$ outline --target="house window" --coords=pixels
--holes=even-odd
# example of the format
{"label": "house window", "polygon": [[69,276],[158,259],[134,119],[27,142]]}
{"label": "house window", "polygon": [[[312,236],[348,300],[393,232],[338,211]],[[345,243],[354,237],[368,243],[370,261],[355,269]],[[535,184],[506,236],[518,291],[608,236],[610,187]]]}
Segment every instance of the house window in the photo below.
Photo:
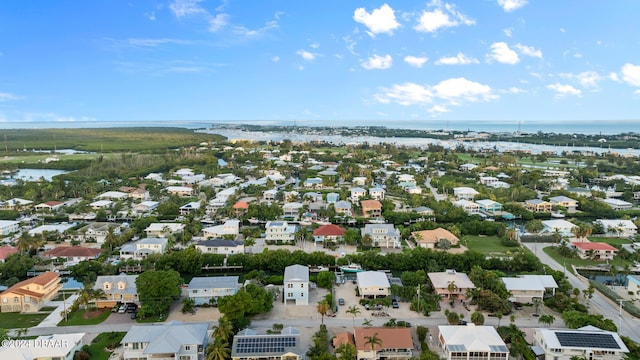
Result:
{"label": "house window", "polygon": [[110,290],[110,284],[106,283],[103,285],[104,290]]}
{"label": "house window", "polygon": [[303,288],[304,288],[304,283],[300,284],[300,287]]}
{"label": "house window", "polygon": [[292,294],[291,292],[287,294],[287,297],[291,298],[292,296],[293,298],[293,292]]}
{"label": "house window", "polygon": [[132,343],[132,349],[134,350],[138,350],[139,348],[139,343]]}
{"label": "house window", "polygon": [[292,283],[288,283],[290,284],[287,284],[288,289],[289,288],[293,288],[293,284]]}
{"label": "house window", "polygon": [[190,345],[185,345],[185,351],[190,351]]}
{"label": "house window", "polygon": [[14,297],[14,303],[15,303],[19,302],[19,298],[18,297]]}

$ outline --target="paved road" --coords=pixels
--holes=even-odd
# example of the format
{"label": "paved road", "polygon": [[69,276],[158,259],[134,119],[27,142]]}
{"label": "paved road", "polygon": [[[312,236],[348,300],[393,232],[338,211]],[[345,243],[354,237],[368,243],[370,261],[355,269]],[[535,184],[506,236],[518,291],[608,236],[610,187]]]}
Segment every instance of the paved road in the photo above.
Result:
{"label": "paved road", "polygon": [[[630,338],[640,344],[640,320],[623,311],[622,316],[620,316],[620,310],[619,305],[610,300],[596,291],[590,301],[590,311],[596,312],[603,315],[606,318],[612,319],[619,328],[619,333]],[[522,243],[538,256],[542,263],[549,265],[552,269],[560,271],[565,271],[563,265],[557,262],[543,251],[544,247],[554,246],[550,243]],[[581,290],[588,289],[588,283],[584,282],[567,270],[566,277],[572,286]]]}
{"label": "paved road", "polygon": [[425,181],[424,185],[429,188],[436,201],[443,201],[447,199],[446,195],[440,194],[436,191],[438,190],[432,186],[431,185],[431,178],[427,178]]}

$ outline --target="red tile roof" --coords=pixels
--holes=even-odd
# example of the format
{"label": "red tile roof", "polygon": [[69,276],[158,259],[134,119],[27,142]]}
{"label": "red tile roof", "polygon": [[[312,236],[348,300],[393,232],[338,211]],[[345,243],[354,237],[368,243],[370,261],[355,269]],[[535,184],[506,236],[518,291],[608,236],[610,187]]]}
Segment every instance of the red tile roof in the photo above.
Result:
{"label": "red tile roof", "polygon": [[237,201],[233,206],[234,209],[248,209],[249,206],[247,202],[241,201]]}
{"label": "red tile roof", "polygon": [[339,226],[332,224],[327,224],[329,225],[324,225],[318,228],[313,231],[313,236],[344,236],[345,232],[345,229],[344,229]]}
{"label": "red tile roof", "polygon": [[341,344],[346,343],[353,345],[355,345],[354,341],[354,337],[353,333],[346,331],[345,332],[341,332],[336,334],[332,341],[333,341],[333,347],[338,348]]}
{"label": "red tile roof", "polygon": [[361,207],[364,209],[380,209],[382,208],[382,204],[379,201],[375,200],[364,200],[362,201],[361,202]]}
{"label": "red tile roof", "polygon": [[63,202],[55,201],[47,201],[49,202],[45,202],[44,204],[51,207],[58,206],[64,204]]}
{"label": "red tile roof", "polygon": [[80,246],[59,246],[43,253],[43,256],[56,257],[94,257],[102,252],[100,249],[82,247]]}
{"label": "red tile roof", "polygon": [[614,247],[606,243],[596,242],[572,242],[572,244],[578,248],[579,248],[586,251],[590,250],[603,251],[617,251],[617,248]]}
{"label": "red tile roof", "polygon": [[35,297],[41,297],[43,294],[28,290],[22,288],[28,286],[26,285],[35,284],[45,286],[60,277],[57,273],[51,272],[47,272],[37,276],[17,283],[12,286],[2,293],[13,293],[32,296]]}
{"label": "red tile roof", "polygon": [[2,246],[4,247],[0,247],[0,259],[5,260],[8,256],[16,253],[19,251],[18,248],[10,246]]}
{"label": "red tile roof", "polygon": [[377,327],[370,327],[366,328],[355,328],[355,334],[356,350],[371,350],[371,345],[366,343],[366,337],[376,335],[382,341],[382,346],[378,345],[375,346],[375,350],[388,349],[413,349],[414,346],[409,328],[399,328]]}

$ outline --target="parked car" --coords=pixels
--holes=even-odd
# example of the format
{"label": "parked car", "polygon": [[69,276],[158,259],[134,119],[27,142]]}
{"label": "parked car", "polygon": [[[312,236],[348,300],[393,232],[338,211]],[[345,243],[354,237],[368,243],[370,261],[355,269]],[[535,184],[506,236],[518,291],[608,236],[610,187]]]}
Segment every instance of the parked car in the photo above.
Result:
{"label": "parked car", "polygon": [[132,319],[136,319],[137,317],[137,311],[135,311],[131,313],[130,318]]}
{"label": "parked car", "polygon": [[133,313],[137,311],[138,305],[134,303],[130,303],[129,305],[128,303],[128,307],[126,311],[129,313]]}
{"label": "parked car", "polygon": [[119,309],[121,305],[122,304],[118,303],[112,307],[111,312],[115,313],[118,312]]}
{"label": "parked car", "polygon": [[392,303],[392,308],[397,309],[399,308],[399,304],[397,300],[395,299],[393,299],[391,305]]}
{"label": "parked car", "polygon": [[341,307],[342,306],[345,305],[345,301],[344,298],[339,298],[338,303]]}
{"label": "parked car", "polygon": [[458,323],[458,325],[467,325],[467,321],[461,320],[459,320]]}
{"label": "parked car", "polygon": [[412,324],[410,322],[401,320],[399,321],[397,321],[396,324],[399,327],[406,327],[408,328],[412,326]]}
{"label": "parked car", "polygon": [[118,310],[118,313],[125,313],[128,307],[127,304],[123,304],[123,306],[122,304]]}
{"label": "parked car", "polygon": [[518,310],[522,310],[523,307],[521,303],[519,302],[513,302],[513,304],[512,302],[514,309]]}

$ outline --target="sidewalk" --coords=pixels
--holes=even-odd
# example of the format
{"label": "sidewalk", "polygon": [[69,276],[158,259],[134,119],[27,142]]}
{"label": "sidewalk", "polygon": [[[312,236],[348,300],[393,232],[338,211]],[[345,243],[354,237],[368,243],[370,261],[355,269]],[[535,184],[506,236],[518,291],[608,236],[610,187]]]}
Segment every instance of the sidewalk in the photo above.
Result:
{"label": "sidewalk", "polygon": [[39,324],[34,327],[55,327],[62,319],[61,313],[65,310],[65,303],[67,310],[71,306],[78,296],[78,294],[73,294],[64,301],[51,301],[46,304],[46,306],[58,306],[55,310]]}

